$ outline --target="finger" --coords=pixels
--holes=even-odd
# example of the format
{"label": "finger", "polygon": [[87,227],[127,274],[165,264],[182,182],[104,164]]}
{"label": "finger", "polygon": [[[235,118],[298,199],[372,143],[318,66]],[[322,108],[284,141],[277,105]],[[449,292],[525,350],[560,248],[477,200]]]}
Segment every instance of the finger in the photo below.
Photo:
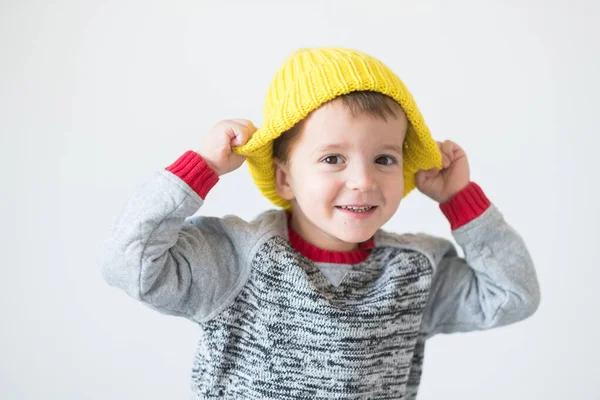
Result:
{"label": "finger", "polygon": [[452,141],[448,140],[442,144],[442,146],[443,150],[449,155],[455,155],[458,153],[464,152],[464,150],[456,143]]}
{"label": "finger", "polygon": [[257,130],[258,130],[251,121],[247,120],[243,120],[235,119],[237,120],[232,120],[232,124],[238,124],[238,125],[243,133],[243,142],[244,144],[248,142],[252,137]]}
{"label": "finger", "polygon": [[250,120],[238,118],[233,119],[231,120],[234,121],[246,127],[251,130],[254,129],[255,129],[254,124]]}
{"label": "finger", "polygon": [[441,146],[441,151],[445,154],[449,155],[453,154],[455,145],[455,143],[449,140],[447,140],[443,142]]}
{"label": "finger", "polygon": [[454,155],[455,147],[455,143],[449,140],[445,140],[441,145],[442,160],[443,168],[445,168],[449,167],[452,162],[455,158]]}
{"label": "finger", "polygon": [[247,125],[241,123],[234,120],[228,120],[223,122],[224,124],[224,130],[228,137],[230,146],[240,146],[246,143],[249,139],[251,135],[251,132]]}
{"label": "finger", "polygon": [[231,129],[233,132],[233,137],[230,143],[231,143],[232,146],[241,146],[245,144],[246,144],[249,139],[249,134],[246,128],[244,127],[236,126],[232,126]]}
{"label": "finger", "polygon": [[466,154],[464,151],[458,144],[454,143],[454,155],[455,159],[459,158],[466,155]]}

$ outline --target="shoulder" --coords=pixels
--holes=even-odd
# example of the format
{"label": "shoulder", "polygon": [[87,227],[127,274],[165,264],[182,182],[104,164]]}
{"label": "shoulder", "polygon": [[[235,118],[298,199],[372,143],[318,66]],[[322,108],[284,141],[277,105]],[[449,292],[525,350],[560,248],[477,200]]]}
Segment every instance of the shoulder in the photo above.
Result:
{"label": "shoulder", "polygon": [[224,240],[228,240],[239,253],[243,253],[247,255],[271,237],[276,236],[280,236],[285,237],[286,219],[284,210],[271,209],[262,213],[252,220],[248,221],[236,215],[227,215],[223,217],[195,216],[187,219],[186,224],[189,228],[198,230],[204,234],[213,235],[219,235]]}
{"label": "shoulder", "polygon": [[452,242],[447,239],[424,233],[407,233],[401,234],[390,232],[380,229],[375,235],[375,247],[388,247],[415,251],[427,257],[431,261],[434,266],[438,264],[444,256],[456,254],[456,250]]}

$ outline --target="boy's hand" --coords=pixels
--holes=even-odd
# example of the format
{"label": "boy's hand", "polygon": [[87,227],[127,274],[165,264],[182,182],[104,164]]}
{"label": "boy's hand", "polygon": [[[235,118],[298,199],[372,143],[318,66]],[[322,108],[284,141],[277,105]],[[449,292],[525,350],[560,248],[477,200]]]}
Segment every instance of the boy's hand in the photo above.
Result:
{"label": "boy's hand", "polygon": [[220,176],[235,170],[242,165],[247,157],[236,154],[232,151],[232,147],[244,145],[250,139],[257,129],[251,121],[243,119],[222,120],[214,126],[204,140],[198,152],[212,169]]}
{"label": "boy's hand", "polygon": [[442,143],[437,142],[438,146],[442,155],[443,170],[439,170],[435,168],[428,170],[422,170],[416,173],[415,178],[417,189],[421,192],[439,203],[443,203],[451,199],[457,193],[467,186],[470,181],[470,172],[467,157],[464,151],[454,142],[447,140]]}

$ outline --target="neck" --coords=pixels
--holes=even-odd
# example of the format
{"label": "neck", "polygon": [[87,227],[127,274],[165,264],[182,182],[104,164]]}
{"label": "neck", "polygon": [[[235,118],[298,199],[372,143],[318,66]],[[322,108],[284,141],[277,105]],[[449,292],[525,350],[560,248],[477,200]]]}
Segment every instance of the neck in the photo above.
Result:
{"label": "neck", "polygon": [[309,259],[316,262],[323,262],[343,264],[353,264],[363,261],[368,257],[370,250],[374,245],[374,240],[372,239],[362,243],[346,243],[346,246],[317,246],[305,238],[295,225],[292,216],[292,212],[287,211],[288,233],[290,243],[294,249]]}

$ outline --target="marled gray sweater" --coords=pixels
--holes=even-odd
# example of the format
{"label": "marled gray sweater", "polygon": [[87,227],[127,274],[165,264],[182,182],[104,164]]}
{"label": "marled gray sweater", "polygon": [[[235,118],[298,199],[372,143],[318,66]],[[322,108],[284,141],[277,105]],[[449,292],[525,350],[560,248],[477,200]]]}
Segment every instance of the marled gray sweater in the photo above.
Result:
{"label": "marled gray sweater", "polygon": [[412,399],[416,397],[422,369],[425,340],[436,334],[487,329],[516,322],[530,316],[538,307],[540,296],[535,271],[523,240],[505,221],[493,203],[481,215],[451,232],[466,256],[461,259],[450,241],[423,234],[392,234],[379,229],[374,238],[375,244],[366,260],[353,264],[335,264],[311,261],[295,250],[289,243],[286,213],[281,210],[267,211],[250,223],[234,216],[222,218],[195,216],[215,179],[200,157],[183,157],[177,162],[180,168],[161,171],[130,198],[106,242],[102,265],[105,280],[161,313],[184,317],[198,324],[204,333],[199,342],[192,373],[193,399]]}

